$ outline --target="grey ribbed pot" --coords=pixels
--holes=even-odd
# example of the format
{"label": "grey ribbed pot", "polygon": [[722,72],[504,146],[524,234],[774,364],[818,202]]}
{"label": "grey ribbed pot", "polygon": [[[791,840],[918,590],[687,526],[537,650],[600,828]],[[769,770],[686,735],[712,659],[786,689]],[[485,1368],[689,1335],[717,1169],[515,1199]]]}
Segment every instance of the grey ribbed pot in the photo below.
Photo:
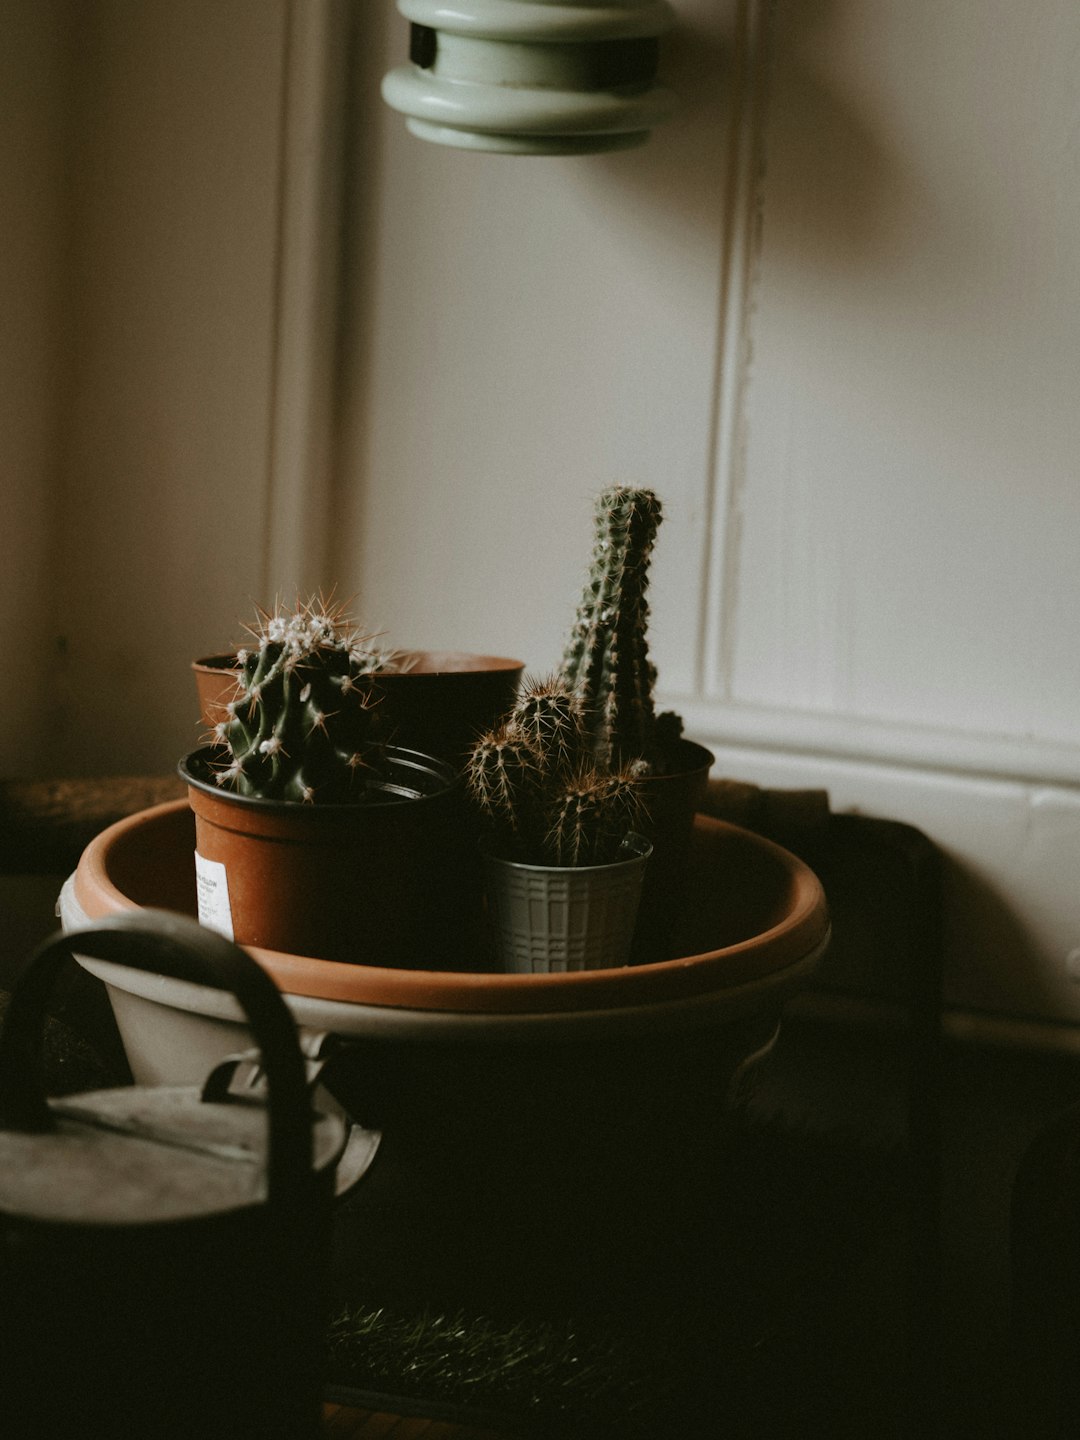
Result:
{"label": "grey ribbed pot", "polygon": [[558,867],[527,864],[491,856],[484,857],[489,911],[494,931],[497,957],[502,968],[511,973],[556,973],[617,967],[627,964],[633,939],[645,868],[653,847],[644,837],[632,835],[623,843],[628,857],[607,865],[583,867]]}

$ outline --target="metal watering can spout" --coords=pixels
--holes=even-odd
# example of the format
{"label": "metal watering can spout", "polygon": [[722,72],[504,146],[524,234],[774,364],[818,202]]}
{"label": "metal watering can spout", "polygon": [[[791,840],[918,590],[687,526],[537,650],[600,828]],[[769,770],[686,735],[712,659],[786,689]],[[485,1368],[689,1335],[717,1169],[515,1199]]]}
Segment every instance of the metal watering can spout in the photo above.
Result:
{"label": "metal watering can spout", "polygon": [[[308,1070],[292,1017],[272,981],[242,949],[184,916],[148,909],[49,940],[25,964],[14,989],[0,1043],[0,1432],[31,1440],[67,1433],[109,1437],[137,1433],[144,1440],[314,1440],[319,1428],[321,1371],[335,1166],[346,1144],[342,1117],[312,1113]],[[258,1046],[264,1104],[237,1104],[228,1087],[129,1087],[49,1101],[43,1087],[42,1035],[46,997],[73,948],[83,955],[230,991],[241,1004]]]}

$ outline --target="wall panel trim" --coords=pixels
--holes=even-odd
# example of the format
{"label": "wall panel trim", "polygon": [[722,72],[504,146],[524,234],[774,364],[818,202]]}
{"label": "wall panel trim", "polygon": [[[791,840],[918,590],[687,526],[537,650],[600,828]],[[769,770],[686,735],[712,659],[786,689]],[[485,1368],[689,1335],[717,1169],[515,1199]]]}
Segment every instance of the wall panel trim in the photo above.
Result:
{"label": "wall panel trim", "polygon": [[972,775],[1033,784],[1080,786],[1080,744],[871,720],[865,718],[707,700],[689,696],[667,695],[664,700],[684,717],[687,733],[706,744],[720,743]]}
{"label": "wall panel trim", "polygon": [[703,592],[698,669],[704,691],[729,697],[736,634],[739,551],[741,538],[741,492],[744,479],[746,443],[744,404],[751,355],[750,326],[762,239],[765,113],[767,103],[768,29],[769,5],[761,0],[739,0],[729,75],[733,91],[726,222],[722,245],[716,388],[713,406],[712,473],[707,580]]}
{"label": "wall panel trim", "polygon": [[291,599],[294,593],[325,586],[331,524],[330,509],[338,385],[337,380],[341,218],[343,197],[349,13],[348,0],[289,0],[284,65],[274,336],[273,389],[268,461],[263,594]]}

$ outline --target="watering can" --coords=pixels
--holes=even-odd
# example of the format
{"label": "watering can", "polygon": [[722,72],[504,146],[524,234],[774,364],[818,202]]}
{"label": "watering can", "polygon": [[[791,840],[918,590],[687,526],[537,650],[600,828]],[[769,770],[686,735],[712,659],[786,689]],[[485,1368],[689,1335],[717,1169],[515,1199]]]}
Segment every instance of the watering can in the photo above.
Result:
{"label": "watering can", "polygon": [[[348,1136],[340,1115],[312,1113],[310,1078],[291,1015],[270,978],[233,943],[178,914],[147,910],[51,939],[30,958],[15,986],[0,1043],[0,1434],[26,1440],[64,1435],[171,1440],[311,1440],[319,1432],[321,1367],[335,1170]],[[249,1088],[255,1103],[234,1098],[236,1065],[217,1068],[205,1087],[119,1087],[51,1101],[44,1097],[41,1054],[45,998],[74,945],[81,954],[233,992],[244,1011],[259,1048],[264,1085]]]}

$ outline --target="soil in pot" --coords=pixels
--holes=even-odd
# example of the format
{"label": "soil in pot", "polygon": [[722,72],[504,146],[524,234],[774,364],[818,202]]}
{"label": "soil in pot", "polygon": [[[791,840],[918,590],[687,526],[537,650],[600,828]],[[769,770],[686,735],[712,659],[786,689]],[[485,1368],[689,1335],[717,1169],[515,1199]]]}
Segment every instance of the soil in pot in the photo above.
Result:
{"label": "soil in pot", "polygon": [[336,961],[422,969],[454,967],[479,922],[479,871],[470,847],[462,845],[464,818],[460,784],[450,766],[435,758],[392,747],[387,748],[385,772],[365,803],[309,805],[237,795],[215,784],[212,765],[217,752],[209,746],[188,756],[180,766],[196,821],[196,866],[201,920],[231,933],[236,942]]}

